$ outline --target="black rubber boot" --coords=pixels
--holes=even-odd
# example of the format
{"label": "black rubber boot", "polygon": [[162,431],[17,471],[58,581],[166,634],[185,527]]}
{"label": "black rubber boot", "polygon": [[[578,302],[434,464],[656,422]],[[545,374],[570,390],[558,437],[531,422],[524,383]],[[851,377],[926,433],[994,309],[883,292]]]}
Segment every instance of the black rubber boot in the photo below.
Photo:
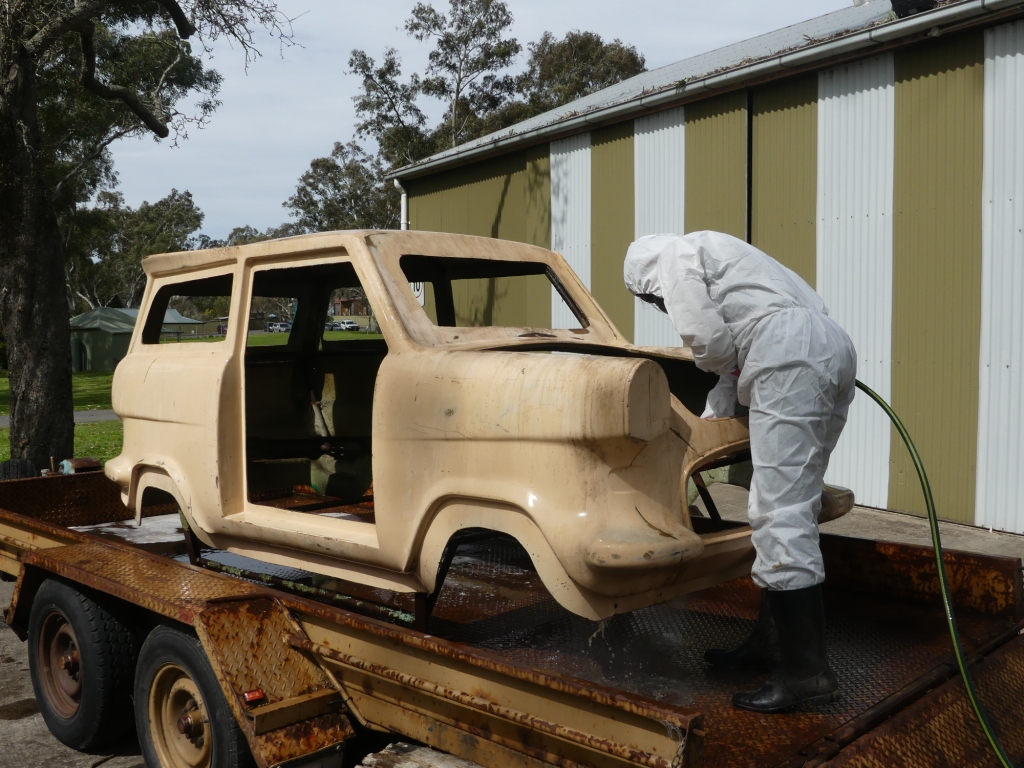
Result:
{"label": "black rubber boot", "polygon": [[829,666],[826,651],[824,613],[821,585],[803,589],[784,591],[767,591],[767,597],[778,632],[780,655],[780,664],[769,681],[756,690],[736,692],[733,697],[734,706],[751,711],[767,713],[783,712],[800,705],[815,705],[831,703],[839,698],[837,678]]}
{"label": "black rubber boot", "polygon": [[762,589],[759,618],[751,634],[738,646],[730,650],[713,648],[705,650],[704,657],[705,661],[717,668],[730,671],[773,671],[777,666],[779,657],[778,644],[778,635],[768,599],[768,591]]}

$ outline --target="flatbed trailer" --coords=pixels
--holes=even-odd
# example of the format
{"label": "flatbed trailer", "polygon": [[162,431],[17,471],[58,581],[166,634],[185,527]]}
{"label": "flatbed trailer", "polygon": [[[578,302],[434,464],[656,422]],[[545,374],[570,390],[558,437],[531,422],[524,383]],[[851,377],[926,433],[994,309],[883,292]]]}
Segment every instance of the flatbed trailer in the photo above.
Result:
{"label": "flatbed trailer", "polygon": [[[175,510],[145,508],[141,529],[165,527],[172,535],[131,543],[119,537],[132,514],[122,505],[117,487],[98,472],[0,482],[0,571],[18,578],[6,621],[24,640],[47,643],[29,636],[34,603],[45,583],[57,581],[118,617],[135,636],[132,648],[157,627],[171,627],[197,637],[213,672],[225,700],[260,768],[300,762],[334,753],[359,731],[379,731],[428,745],[490,768],[521,766],[690,768],[736,766],[915,766],[996,766],[958,680],[939,602],[934,558],[928,548],[823,535],[830,652],[844,695],[830,706],[773,717],[734,710],[729,701],[733,689],[756,683],[755,676],[717,674],[700,660],[704,649],[740,641],[756,617],[759,595],[749,579],[738,579],[676,601],[594,623],[572,615],[554,603],[515,541],[499,536],[468,538],[456,552],[426,629],[417,629],[415,597],[337,582],[202,551],[173,525]],[[948,551],[947,562],[961,632],[979,692],[1006,750],[1018,762],[1024,760],[1024,599],[1020,560]],[[190,727],[185,713],[165,727]]]}

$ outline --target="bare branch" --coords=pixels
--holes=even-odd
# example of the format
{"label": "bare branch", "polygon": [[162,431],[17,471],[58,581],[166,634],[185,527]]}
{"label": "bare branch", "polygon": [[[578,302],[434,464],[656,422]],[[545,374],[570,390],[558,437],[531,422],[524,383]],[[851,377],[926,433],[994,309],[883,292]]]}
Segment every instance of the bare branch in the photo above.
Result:
{"label": "bare branch", "polygon": [[196,28],[188,18],[178,3],[174,0],[155,0],[168,12],[175,24],[181,39],[187,39],[198,30]]}
{"label": "bare branch", "polygon": [[51,200],[56,200],[58,197],[63,185],[79,173],[92,161],[100,156],[106,147],[118,139],[127,135],[137,129],[130,127],[115,132],[97,144],[92,151],[80,159],[78,163],[56,184],[51,193]]}
{"label": "bare branch", "polygon": [[170,134],[166,124],[145,105],[138,95],[129,89],[119,86],[109,86],[95,79],[96,60],[93,42],[94,30],[91,22],[87,22],[80,30],[83,58],[83,64],[81,82],[84,87],[108,101],[120,100],[154,133],[164,139]]}

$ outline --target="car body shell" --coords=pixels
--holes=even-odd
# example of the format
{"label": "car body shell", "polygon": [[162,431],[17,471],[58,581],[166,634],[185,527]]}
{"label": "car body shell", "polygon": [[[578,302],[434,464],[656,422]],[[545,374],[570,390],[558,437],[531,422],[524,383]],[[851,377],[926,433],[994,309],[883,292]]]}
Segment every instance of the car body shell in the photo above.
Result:
{"label": "car body shell", "polygon": [[[466,529],[488,529],[512,535],[523,545],[554,598],[576,614],[594,619],[650,605],[748,573],[753,557],[749,526],[696,532],[684,489],[691,474],[726,457],[743,457],[749,437],[745,418],[703,420],[697,414],[712,380],[695,367],[688,349],[636,348],[617,330],[561,256],[545,249],[506,241],[438,233],[357,231],[319,234],[220,249],[153,256],[143,262],[149,279],[139,319],[162,286],[203,275],[231,275],[234,286],[227,337],[208,344],[142,344],[142,321],[114,377],[113,407],[124,423],[124,451],[106,464],[106,474],[120,485],[125,502],[140,515],[144,495],[152,488],[173,495],[190,527],[207,545],[268,561],[393,590],[431,593],[437,586],[438,565],[451,536]],[[254,270],[270,266],[331,264],[342,260],[353,264],[388,348],[370,381],[374,520],[332,519],[259,504],[247,494],[245,332],[249,292]],[[425,313],[398,264],[404,254],[542,262],[587,318],[587,327],[574,330],[436,326]]]}

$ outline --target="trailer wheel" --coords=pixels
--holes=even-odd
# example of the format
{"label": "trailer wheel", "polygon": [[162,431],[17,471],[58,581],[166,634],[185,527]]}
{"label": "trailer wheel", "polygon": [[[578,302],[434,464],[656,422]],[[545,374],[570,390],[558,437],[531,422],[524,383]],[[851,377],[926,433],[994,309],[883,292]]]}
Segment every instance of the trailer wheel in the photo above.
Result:
{"label": "trailer wheel", "polygon": [[30,614],[28,646],[31,678],[36,698],[47,727],[58,740],[75,749],[84,750],[121,740],[131,729],[131,687],[138,642],[129,628],[96,602],[61,582],[47,579],[41,586],[34,600]]}
{"label": "trailer wheel", "polygon": [[154,630],[143,644],[135,681],[135,719],[141,747],[146,764],[168,768],[246,768],[254,763],[245,738],[237,724],[198,639],[176,628],[161,626]]}

